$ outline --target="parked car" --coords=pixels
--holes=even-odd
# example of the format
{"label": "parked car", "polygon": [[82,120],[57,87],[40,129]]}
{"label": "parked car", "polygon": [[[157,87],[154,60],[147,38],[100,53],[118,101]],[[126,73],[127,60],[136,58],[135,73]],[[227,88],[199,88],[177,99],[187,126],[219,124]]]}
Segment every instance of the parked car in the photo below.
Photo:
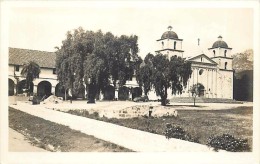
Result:
{"label": "parked car", "polygon": [[144,95],[142,95],[144,96],[136,97],[132,100],[135,102],[142,102],[140,101],[144,102],[148,102],[149,100],[148,96]]}

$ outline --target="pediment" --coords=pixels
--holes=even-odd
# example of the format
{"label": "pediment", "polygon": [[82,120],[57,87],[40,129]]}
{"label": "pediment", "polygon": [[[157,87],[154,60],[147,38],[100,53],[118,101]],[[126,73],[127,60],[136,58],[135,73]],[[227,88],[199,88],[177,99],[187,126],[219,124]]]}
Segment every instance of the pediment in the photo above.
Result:
{"label": "pediment", "polygon": [[202,54],[188,59],[186,60],[189,61],[199,63],[205,63],[210,64],[217,65],[217,63],[204,54]]}

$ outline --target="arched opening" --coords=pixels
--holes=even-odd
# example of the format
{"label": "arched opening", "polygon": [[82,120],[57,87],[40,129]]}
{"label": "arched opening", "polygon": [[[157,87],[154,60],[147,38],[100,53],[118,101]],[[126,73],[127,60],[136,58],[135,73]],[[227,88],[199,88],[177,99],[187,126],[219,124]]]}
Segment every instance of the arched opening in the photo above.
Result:
{"label": "arched opening", "polygon": [[162,40],[162,48],[164,48],[164,42]]}
{"label": "arched opening", "polygon": [[225,50],[224,53],[224,57],[226,57],[227,50]]}
{"label": "arched opening", "polygon": [[176,41],[174,41],[174,49],[176,49]]}
{"label": "arched opening", "polygon": [[[17,94],[22,94],[27,92],[26,80],[21,80],[23,81],[18,82],[17,87]],[[29,88],[29,92],[32,93],[33,93],[33,87],[34,89],[33,85],[34,86],[33,82],[31,82]]]}
{"label": "arched opening", "polygon": [[80,87],[77,91],[73,90],[73,97],[83,99],[85,99],[85,91],[86,89],[84,85],[82,84],[80,84]]}
{"label": "arched opening", "polygon": [[46,81],[42,81],[38,84],[37,89],[37,95],[41,97],[45,96],[46,98],[50,96],[51,94],[51,90],[52,86],[50,82]]}
{"label": "arched opening", "polygon": [[107,86],[104,92],[104,100],[113,100],[115,97],[115,88],[113,86],[109,85],[110,86]]}
{"label": "arched opening", "polygon": [[225,66],[224,69],[227,69],[227,62],[225,62]]}
{"label": "arched opening", "polygon": [[64,86],[63,86],[59,83],[58,83],[55,88],[55,96],[59,97],[63,97],[64,100],[65,98],[65,90]]}
{"label": "arched opening", "polygon": [[215,50],[213,50],[214,58],[215,56]]}
{"label": "arched opening", "polygon": [[15,85],[13,80],[12,79],[8,79],[8,96],[13,96],[14,94],[14,89]]}
{"label": "arched opening", "polygon": [[125,100],[129,99],[129,88],[124,86],[122,87],[120,87],[118,93],[118,99],[121,100]]}
{"label": "arched opening", "polygon": [[198,97],[204,97],[205,88],[203,84],[199,83],[198,84],[198,89],[199,93]]}
{"label": "arched opening", "polygon": [[132,88],[132,100],[136,97],[140,97],[142,94],[142,89],[139,87],[134,87],[136,88]]}

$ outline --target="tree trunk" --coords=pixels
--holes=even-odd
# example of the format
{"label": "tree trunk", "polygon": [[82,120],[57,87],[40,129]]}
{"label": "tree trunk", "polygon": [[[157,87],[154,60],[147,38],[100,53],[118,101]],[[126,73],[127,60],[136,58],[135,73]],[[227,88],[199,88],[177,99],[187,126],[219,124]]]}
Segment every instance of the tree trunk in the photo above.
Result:
{"label": "tree trunk", "polygon": [[88,99],[87,103],[95,103],[95,99],[97,92],[95,87],[94,84],[90,84],[88,87]]}
{"label": "tree trunk", "polygon": [[194,108],[195,106],[195,96],[194,98]]}
{"label": "tree trunk", "polygon": [[161,96],[161,104],[162,106],[166,106],[167,104],[166,105],[167,95],[167,86],[165,86],[165,91],[163,92],[165,92],[163,96]]}
{"label": "tree trunk", "polygon": [[27,98],[30,94],[30,81],[28,85],[27,83],[28,86],[27,87]]}

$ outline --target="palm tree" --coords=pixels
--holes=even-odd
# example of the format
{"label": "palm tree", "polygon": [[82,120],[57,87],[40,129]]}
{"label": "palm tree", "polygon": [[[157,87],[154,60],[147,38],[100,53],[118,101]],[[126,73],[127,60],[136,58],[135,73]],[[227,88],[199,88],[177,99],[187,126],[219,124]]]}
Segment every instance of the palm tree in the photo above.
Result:
{"label": "palm tree", "polygon": [[38,78],[41,71],[40,70],[40,66],[36,63],[34,61],[30,61],[26,63],[23,66],[23,68],[21,72],[21,75],[26,78],[26,85],[27,91],[27,95],[28,97],[28,92],[29,94],[31,87],[30,89],[30,85],[35,78]]}

